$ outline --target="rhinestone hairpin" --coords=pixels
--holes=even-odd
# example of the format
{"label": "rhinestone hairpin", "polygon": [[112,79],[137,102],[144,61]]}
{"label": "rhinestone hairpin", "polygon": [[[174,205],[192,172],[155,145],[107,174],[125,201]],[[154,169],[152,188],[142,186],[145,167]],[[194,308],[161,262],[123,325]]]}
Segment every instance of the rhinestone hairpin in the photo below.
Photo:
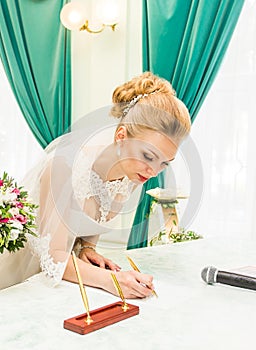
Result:
{"label": "rhinestone hairpin", "polygon": [[148,94],[149,93],[141,94],[140,94],[136,96],[129,102],[127,106],[123,111],[123,117],[127,114],[132,107],[142,98],[146,97],[155,93],[159,91],[157,90],[155,91],[154,91]]}
{"label": "rhinestone hairpin", "polygon": [[125,109],[123,111],[123,116],[125,116],[134,105],[143,97],[144,97],[144,95],[149,95],[147,94],[141,95],[143,94],[138,94],[140,95],[135,96],[129,103]]}

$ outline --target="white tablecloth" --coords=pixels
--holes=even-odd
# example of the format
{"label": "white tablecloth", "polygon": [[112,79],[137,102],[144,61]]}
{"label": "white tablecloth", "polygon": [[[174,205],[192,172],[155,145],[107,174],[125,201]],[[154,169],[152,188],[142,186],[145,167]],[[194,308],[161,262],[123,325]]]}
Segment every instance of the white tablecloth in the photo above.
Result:
{"label": "white tablecloth", "polygon": [[[114,350],[131,349],[160,350],[164,349],[183,350],[240,349],[254,348],[256,317],[256,292],[218,284],[212,286],[204,283],[200,276],[202,268],[211,264],[222,270],[247,265],[256,265],[255,243],[249,242],[214,241],[210,238],[201,240],[164,246],[126,251],[109,251],[107,255],[126,269],[130,269],[125,254],[129,254],[143,272],[152,273],[156,290],[159,296],[143,300],[130,300],[128,301],[140,307],[140,314],[86,335],[80,335],[63,328],[63,320],[84,313],[84,307],[81,299],[78,285],[63,281],[57,288],[51,288],[45,284],[42,274],[35,275],[25,282],[0,291],[0,350],[33,349],[47,350],[65,349]],[[115,302],[118,298],[101,290],[87,287],[90,308],[94,309]]]}

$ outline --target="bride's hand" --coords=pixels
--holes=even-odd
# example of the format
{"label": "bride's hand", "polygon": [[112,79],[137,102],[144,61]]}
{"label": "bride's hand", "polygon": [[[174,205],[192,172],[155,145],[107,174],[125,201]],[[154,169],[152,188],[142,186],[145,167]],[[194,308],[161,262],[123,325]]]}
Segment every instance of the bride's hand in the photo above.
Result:
{"label": "bride's hand", "polygon": [[[153,279],[152,275],[146,274],[141,273],[136,271],[122,271],[115,273],[117,279],[120,285],[123,292],[125,298],[143,298],[147,297],[152,296],[152,292],[154,288],[153,283],[152,284]],[[104,285],[103,288],[106,289],[113,294],[118,295],[116,290],[111,279],[107,285]]]}
{"label": "bride's hand", "polygon": [[121,267],[116,264],[109,259],[108,259],[101,255],[96,252],[94,248],[88,247],[86,247],[82,249],[79,255],[79,258],[85,262],[93,264],[98,266],[101,268],[106,268],[115,271],[120,271]]}

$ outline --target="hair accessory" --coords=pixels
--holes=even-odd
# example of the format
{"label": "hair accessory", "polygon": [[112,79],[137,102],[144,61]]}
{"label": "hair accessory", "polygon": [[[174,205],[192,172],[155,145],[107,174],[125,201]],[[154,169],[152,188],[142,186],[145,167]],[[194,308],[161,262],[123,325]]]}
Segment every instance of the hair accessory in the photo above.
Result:
{"label": "hair accessory", "polygon": [[127,106],[123,111],[123,117],[128,114],[129,110],[142,98],[146,97],[155,93],[159,91],[160,90],[155,90],[157,91],[154,91],[150,93],[140,94],[136,96],[129,102]]}

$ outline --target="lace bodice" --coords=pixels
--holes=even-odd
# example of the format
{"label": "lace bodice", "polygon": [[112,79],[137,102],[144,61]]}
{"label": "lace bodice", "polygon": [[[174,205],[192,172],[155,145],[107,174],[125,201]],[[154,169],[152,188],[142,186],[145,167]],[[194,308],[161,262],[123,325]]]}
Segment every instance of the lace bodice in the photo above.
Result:
{"label": "lace bodice", "polygon": [[95,198],[98,204],[98,207],[100,214],[99,218],[94,218],[98,223],[102,223],[106,222],[109,214],[113,208],[114,203],[118,200],[119,203],[126,201],[129,197],[134,187],[134,183],[126,177],[119,179],[111,181],[103,181],[99,175],[90,167],[92,166],[88,160],[83,153],[79,158],[73,172],[73,178],[72,180],[75,198],[79,201],[81,207],[83,207],[85,201],[91,198]]}

